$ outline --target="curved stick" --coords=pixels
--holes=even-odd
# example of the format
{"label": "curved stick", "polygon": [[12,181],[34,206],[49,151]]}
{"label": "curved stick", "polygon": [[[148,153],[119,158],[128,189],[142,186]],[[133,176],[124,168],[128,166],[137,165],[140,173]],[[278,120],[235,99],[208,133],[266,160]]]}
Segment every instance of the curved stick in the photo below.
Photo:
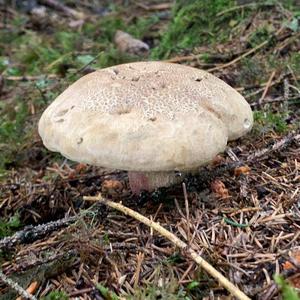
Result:
{"label": "curved stick", "polygon": [[175,245],[182,250],[189,254],[192,259],[207,272],[214,278],[218,280],[220,284],[239,300],[249,300],[251,299],[247,296],[212,266],[185,243],[176,236],[164,228],[156,222],[152,221],[144,216],[133,210],[118,203],[108,200],[104,198],[100,195],[96,196],[84,196],[83,199],[87,201],[98,201],[111,207],[139,221],[152,228],[158,232],[163,236],[169,240]]}

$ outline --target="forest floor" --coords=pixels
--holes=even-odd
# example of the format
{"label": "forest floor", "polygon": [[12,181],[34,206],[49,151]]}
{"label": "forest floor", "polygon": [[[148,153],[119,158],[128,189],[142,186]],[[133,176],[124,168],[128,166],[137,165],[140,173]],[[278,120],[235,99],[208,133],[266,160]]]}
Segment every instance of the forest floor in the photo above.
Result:
{"label": "forest floor", "polygon": [[[84,201],[83,196],[102,194],[107,198],[118,201],[160,224],[186,242],[227,278],[252,299],[279,299],[282,295],[290,300],[285,283],[300,289],[300,52],[300,10],[295,1],[233,1],[229,0],[164,2],[158,1],[60,1],[64,6],[53,6],[53,1],[31,1],[0,1],[0,267],[0,299],[15,299],[18,293],[3,281],[4,276],[26,288],[30,285],[38,299],[203,299],[230,299],[229,294],[187,255],[162,236],[136,220],[101,204]],[[188,177],[185,182],[187,196],[182,185],[135,197],[130,194],[126,172],[103,169],[69,161],[44,147],[37,131],[37,123],[44,109],[72,82],[95,69],[131,61],[140,60],[167,60],[207,70],[227,82],[244,96],[254,111],[255,122],[252,131],[246,136],[228,144],[227,150],[221,154],[208,166],[200,169],[198,175]],[[140,56],[121,52],[113,41],[116,30],[126,31],[149,45],[150,51]],[[282,274],[276,285],[273,274]]]}

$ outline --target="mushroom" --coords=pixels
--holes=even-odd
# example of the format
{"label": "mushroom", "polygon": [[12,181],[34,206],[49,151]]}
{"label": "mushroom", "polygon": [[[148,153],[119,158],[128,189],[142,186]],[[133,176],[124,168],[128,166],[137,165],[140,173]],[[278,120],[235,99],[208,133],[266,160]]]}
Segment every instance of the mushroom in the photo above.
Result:
{"label": "mushroom", "polygon": [[183,179],[175,172],[191,172],[208,163],[219,153],[225,149],[227,141],[236,139],[247,133],[252,128],[253,118],[250,106],[242,96],[223,81],[204,71],[183,65],[160,62],[135,62],[101,69],[82,77],[65,90],[44,112],[39,122],[39,132],[45,146],[52,151],[57,151],[69,159],[111,169],[127,170],[131,189],[133,193],[137,194],[144,190],[150,191],[162,186],[169,186]]}

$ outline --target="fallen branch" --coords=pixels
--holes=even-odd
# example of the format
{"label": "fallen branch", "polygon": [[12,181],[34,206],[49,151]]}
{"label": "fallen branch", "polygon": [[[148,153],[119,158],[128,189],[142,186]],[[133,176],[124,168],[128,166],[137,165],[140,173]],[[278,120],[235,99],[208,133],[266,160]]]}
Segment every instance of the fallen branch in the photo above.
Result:
{"label": "fallen branch", "polygon": [[265,40],[265,41],[258,45],[254,48],[253,48],[247,52],[229,62],[224,64],[207,70],[209,72],[211,72],[223,69],[228,67],[238,62],[244,58],[250,55],[260,49],[267,45],[269,42],[269,40]]}
{"label": "fallen branch", "polygon": [[[10,265],[5,268],[5,272],[7,275],[14,274],[19,274],[21,279],[21,274],[25,274],[24,276],[26,277],[26,272],[29,270],[38,269],[39,267],[44,268],[48,265],[55,263],[68,260],[73,259],[79,256],[78,250],[72,249],[66,252],[56,252],[52,254],[51,250],[47,249],[47,255],[40,255],[39,257],[33,258],[29,255],[22,254],[17,258],[18,263],[16,264]],[[36,273],[35,279],[39,278]],[[22,283],[22,280],[18,281]]]}
{"label": "fallen branch", "polygon": [[[268,83],[269,82],[262,82],[264,83],[251,85],[240,87],[234,87],[234,88],[236,91],[241,92],[251,89],[257,88],[261,88],[260,92],[261,91],[265,90],[264,89]],[[279,78],[274,81],[270,83],[270,87],[274,85],[275,84],[281,83],[282,80],[290,75],[292,75],[294,81],[297,82],[298,79],[300,79],[300,77],[294,76],[291,71],[287,73],[280,76],[279,77]]]}
{"label": "fallen branch", "polygon": [[[268,84],[264,85],[262,85],[262,87],[253,92],[246,95],[245,94],[245,98],[250,98],[264,91],[265,90],[265,86]],[[269,88],[277,84],[281,83],[281,82],[283,79],[283,77],[280,77],[280,78],[270,83],[268,87]]]}
{"label": "fallen branch", "polygon": [[294,134],[290,134],[288,135],[276,142],[272,145],[268,146],[268,147],[261,150],[256,151],[252,154],[248,156],[247,161],[247,162],[251,162],[260,158],[264,156],[268,153],[281,149],[281,148],[285,147],[293,141],[300,141],[300,134],[298,133]]}
{"label": "fallen branch", "polygon": [[10,249],[16,245],[22,243],[27,244],[25,243],[30,243],[41,238],[62,227],[68,226],[70,224],[78,220],[78,216],[72,217],[66,217],[62,219],[55,221],[49,222],[41,225],[35,226],[29,225],[31,226],[27,226],[22,230],[17,232],[12,236],[4,238],[0,240],[0,250],[6,249],[4,250]]}
{"label": "fallen branch", "polygon": [[[207,53],[200,53],[196,54],[192,54],[185,56],[178,56],[170,58],[171,59],[164,60],[164,62],[177,63],[179,63],[185,61],[191,61],[198,60],[203,58],[207,58]],[[246,51],[241,51],[243,52],[233,53],[228,55],[216,53],[213,53],[209,55],[209,59],[212,60],[226,61],[231,59],[236,56],[242,55]],[[202,64],[209,65],[218,65],[215,63],[210,63],[212,64],[204,63]]]}
{"label": "fallen branch", "polygon": [[[76,249],[65,251],[59,251],[62,250],[58,248],[54,251],[59,253],[52,254],[53,252],[48,246],[46,250],[39,253],[37,261],[33,261],[32,256],[32,251],[28,251],[27,255],[23,253],[16,257],[13,264],[5,264],[5,270],[0,270],[2,277],[0,276],[1,290],[0,297],[1,300],[14,299],[20,294],[23,300],[25,298],[22,293],[18,290],[14,284],[15,283],[26,291],[25,288],[29,287],[32,282],[35,281],[41,284],[50,278],[52,278],[70,269],[78,261],[79,253]],[[11,288],[7,290],[3,290],[1,279]],[[29,299],[37,299],[35,298],[26,298]]]}
{"label": "fallen branch", "polygon": [[87,63],[78,70],[74,72],[76,73],[79,73],[83,71],[90,65],[96,61],[103,53],[103,51],[100,52]]}
{"label": "fallen branch", "polygon": [[24,76],[8,76],[4,77],[5,80],[14,81],[31,81],[38,80],[46,78],[49,79],[53,78],[57,78],[57,75],[53,74],[47,74],[49,75],[45,75],[31,76],[30,75]]}
{"label": "fallen branch", "polygon": [[[37,281],[35,281],[31,283],[26,290],[26,292],[30,294],[31,295],[35,293],[39,285]],[[20,296],[15,300],[21,300],[24,298]]]}
{"label": "fallen branch", "polygon": [[176,236],[164,228],[156,222],[150,220],[144,216],[127,207],[123,206],[122,204],[118,203],[105,199],[100,195],[99,196],[89,197],[83,197],[84,200],[89,201],[98,201],[120,211],[126,215],[128,215],[150,227],[158,232],[163,236],[169,240],[175,245],[186,253],[200,266],[206,271],[214,278],[225,288],[234,296],[241,300],[249,300],[251,299],[247,296],[233,284],[224,276],[219,272],[205,260],[194,250]]}
{"label": "fallen branch", "polygon": [[237,10],[242,10],[246,8],[252,8],[257,9],[259,7],[265,6],[269,7],[270,6],[274,6],[274,4],[266,3],[259,3],[253,2],[255,3],[248,3],[241,5],[235,6],[220,12],[215,16],[218,17],[219,17],[225,14],[233,12]]}
{"label": "fallen branch", "polygon": [[84,19],[85,17],[84,13],[80,12],[77,11],[68,7],[59,1],[55,0],[39,0],[39,2],[45,5],[62,12],[66,15],[70,17],[73,17],[77,19]]}
{"label": "fallen branch", "polygon": [[0,240],[0,250],[5,250],[10,249],[14,246],[21,243],[26,244],[31,243],[36,240],[40,239],[49,234],[63,227],[69,226],[72,222],[73,223],[77,221],[81,218],[85,216],[89,216],[95,217],[96,214],[100,218],[106,217],[106,211],[101,205],[100,207],[96,205],[89,208],[89,209],[81,211],[79,215],[73,216],[72,217],[68,216],[58,220],[35,226],[29,225],[31,226],[27,226],[22,230],[17,232],[12,236],[6,237]]}
{"label": "fallen branch", "polygon": [[33,300],[37,300],[37,298],[29,293],[22,287],[16,282],[9,278],[0,270],[0,279],[11,288],[17,292],[20,295],[24,298],[27,299]]}
{"label": "fallen branch", "polygon": [[[211,72],[223,69],[235,64],[236,63],[240,61],[244,58],[252,54],[253,53],[269,44],[269,43],[273,37],[273,36],[268,39],[262,42],[262,43],[251,49],[245,53],[229,62],[224,64],[207,70],[209,72]],[[279,33],[283,30],[284,26],[282,26],[274,35],[275,38],[278,37]],[[294,38],[298,37],[299,34],[297,34],[292,37]],[[291,39],[292,41],[295,39]]]}
{"label": "fallen branch", "polygon": [[[294,96],[296,97],[291,97],[287,99],[286,99],[283,97],[274,98],[268,99],[264,99],[263,104],[275,103],[288,102],[293,103],[295,102],[296,104],[299,99],[300,101],[300,97]],[[255,107],[259,106],[259,103],[257,102],[253,102],[255,103],[250,103],[251,108],[252,107]]]}
{"label": "fallen branch", "polygon": [[142,8],[146,10],[147,11],[163,10],[167,10],[171,9],[174,4],[172,2],[170,3],[166,3],[154,4],[149,6],[142,3],[135,2],[137,6]]}
{"label": "fallen branch", "polygon": [[202,54],[193,54],[185,56],[179,56],[173,57],[169,59],[165,60],[165,62],[174,63],[179,63],[185,61],[190,61],[197,60],[205,56],[203,55],[205,54],[200,53]]}
{"label": "fallen branch", "polygon": [[268,81],[266,85],[262,95],[259,99],[258,101],[258,105],[261,106],[262,102],[267,94],[269,90],[271,84],[276,72],[274,71],[273,71],[270,76]]}

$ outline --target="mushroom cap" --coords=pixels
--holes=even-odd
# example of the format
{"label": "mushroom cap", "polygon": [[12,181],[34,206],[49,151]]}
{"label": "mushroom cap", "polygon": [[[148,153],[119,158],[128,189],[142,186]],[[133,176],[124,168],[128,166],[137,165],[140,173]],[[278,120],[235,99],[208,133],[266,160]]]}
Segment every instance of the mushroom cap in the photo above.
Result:
{"label": "mushroom cap", "polygon": [[39,133],[46,147],[53,151],[57,151],[69,159],[113,169],[118,169],[149,172],[154,171],[191,170],[209,162],[220,152],[224,150],[228,141],[240,137],[252,128],[253,118],[250,106],[240,94],[220,79],[204,71],[186,66],[162,62],[135,62],[98,70],[79,79],[58,96],[44,112],[39,122]]}

